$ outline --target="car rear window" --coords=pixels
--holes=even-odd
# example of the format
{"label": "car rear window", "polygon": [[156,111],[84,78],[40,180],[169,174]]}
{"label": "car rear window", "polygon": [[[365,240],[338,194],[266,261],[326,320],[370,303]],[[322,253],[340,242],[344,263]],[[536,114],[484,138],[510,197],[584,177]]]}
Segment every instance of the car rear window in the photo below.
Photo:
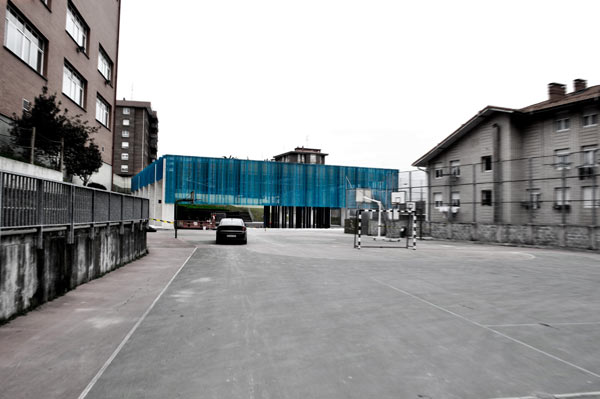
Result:
{"label": "car rear window", "polygon": [[221,220],[219,225],[222,226],[228,226],[226,225],[233,226],[243,226],[244,224],[243,220],[241,219],[227,218],[225,218]]}

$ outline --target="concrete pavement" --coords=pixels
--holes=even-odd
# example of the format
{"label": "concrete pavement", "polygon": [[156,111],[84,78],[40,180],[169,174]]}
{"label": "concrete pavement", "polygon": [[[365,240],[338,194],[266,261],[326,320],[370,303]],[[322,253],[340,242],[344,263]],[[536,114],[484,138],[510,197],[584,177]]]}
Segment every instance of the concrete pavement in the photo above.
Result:
{"label": "concrete pavement", "polygon": [[100,278],[83,285],[61,297],[0,327],[0,398],[77,398],[157,295],[195,248],[193,244],[172,239],[173,233],[164,232],[148,233],[150,253],[145,257],[124,266]]}
{"label": "concrete pavement", "polygon": [[[352,237],[337,231],[306,231],[250,230],[248,246],[214,246],[214,232],[180,231],[180,242],[169,241],[167,232],[157,232],[149,254],[142,262],[157,256],[156,243],[166,247],[161,261],[171,264],[154,281],[143,301],[132,292],[124,296],[115,292],[132,285],[123,284],[114,291],[121,299],[107,306],[114,310],[104,315],[77,316],[83,303],[52,304],[0,328],[0,384],[11,397],[76,397],[83,391],[86,398],[467,398],[544,397],[542,393],[584,398],[600,397],[587,393],[600,391],[600,294],[600,258],[599,254],[440,242],[420,242],[417,251],[398,249],[352,249]],[[125,321],[116,322],[117,305],[133,295],[137,299]],[[145,313],[196,245],[197,250],[150,309]],[[48,311],[51,315],[32,323],[25,319]],[[22,323],[39,332],[22,329],[23,337],[14,328]],[[107,285],[92,298],[104,300]],[[99,283],[135,263],[92,283]],[[40,331],[50,331],[47,342]],[[134,275],[138,286],[146,281]],[[60,331],[66,329],[68,338],[61,338]],[[69,324],[61,318],[76,317]]]}

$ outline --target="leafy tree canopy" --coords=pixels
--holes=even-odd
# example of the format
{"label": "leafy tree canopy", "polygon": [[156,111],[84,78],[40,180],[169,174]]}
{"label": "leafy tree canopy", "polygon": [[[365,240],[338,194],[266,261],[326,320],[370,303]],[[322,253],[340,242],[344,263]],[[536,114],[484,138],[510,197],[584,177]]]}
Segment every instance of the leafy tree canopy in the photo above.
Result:
{"label": "leafy tree canopy", "polygon": [[35,126],[35,138],[34,147],[45,159],[53,159],[56,164],[60,164],[61,148],[64,142],[63,164],[66,172],[71,175],[77,176],[87,185],[92,174],[98,171],[102,164],[102,160],[100,152],[90,135],[96,132],[99,128],[88,126],[87,121],[81,121],[80,115],[70,116],[65,108],[61,111],[61,102],[56,100],[56,94],[49,95],[47,87],[43,87],[41,94],[35,98],[33,106],[29,112],[24,111],[20,117],[15,114],[11,134],[18,145],[26,147],[30,146],[33,130]]}

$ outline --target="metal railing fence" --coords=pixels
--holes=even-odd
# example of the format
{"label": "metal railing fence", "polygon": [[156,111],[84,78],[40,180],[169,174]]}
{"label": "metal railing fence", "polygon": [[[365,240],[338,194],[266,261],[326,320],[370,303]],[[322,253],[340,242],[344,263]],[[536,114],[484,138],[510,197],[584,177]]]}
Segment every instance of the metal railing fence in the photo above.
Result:
{"label": "metal railing fence", "polygon": [[0,171],[0,229],[37,227],[42,226],[57,226],[147,220],[149,216],[149,204],[148,199],[94,189],[8,172]]}
{"label": "metal railing fence", "polygon": [[467,222],[492,222],[503,223],[509,220],[526,224],[598,225],[600,221],[600,151],[595,147],[578,151],[557,150],[551,155],[495,160],[490,157],[482,157],[482,161],[473,163],[444,161],[430,165],[428,171],[419,170],[400,172],[400,191],[405,191],[407,200],[426,201],[430,221]]}

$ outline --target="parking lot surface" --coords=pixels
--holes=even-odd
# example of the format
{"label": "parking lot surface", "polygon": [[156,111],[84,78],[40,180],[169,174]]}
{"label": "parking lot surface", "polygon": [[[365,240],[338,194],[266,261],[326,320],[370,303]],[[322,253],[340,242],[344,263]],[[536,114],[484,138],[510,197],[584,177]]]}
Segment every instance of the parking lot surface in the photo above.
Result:
{"label": "parking lot surface", "polygon": [[[593,253],[435,241],[418,242],[416,251],[402,248],[353,248],[353,237],[336,230],[248,230],[248,245],[217,245],[212,231],[179,231],[179,241],[196,248],[190,258],[178,268],[160,290],[127,331],[119,333],[94,373],[80,383],[81,397],[92,398],[508,398],[523,397],[600,397],[600,255]],[[153,240],[168,236],[171,232],[159,231]]]}

